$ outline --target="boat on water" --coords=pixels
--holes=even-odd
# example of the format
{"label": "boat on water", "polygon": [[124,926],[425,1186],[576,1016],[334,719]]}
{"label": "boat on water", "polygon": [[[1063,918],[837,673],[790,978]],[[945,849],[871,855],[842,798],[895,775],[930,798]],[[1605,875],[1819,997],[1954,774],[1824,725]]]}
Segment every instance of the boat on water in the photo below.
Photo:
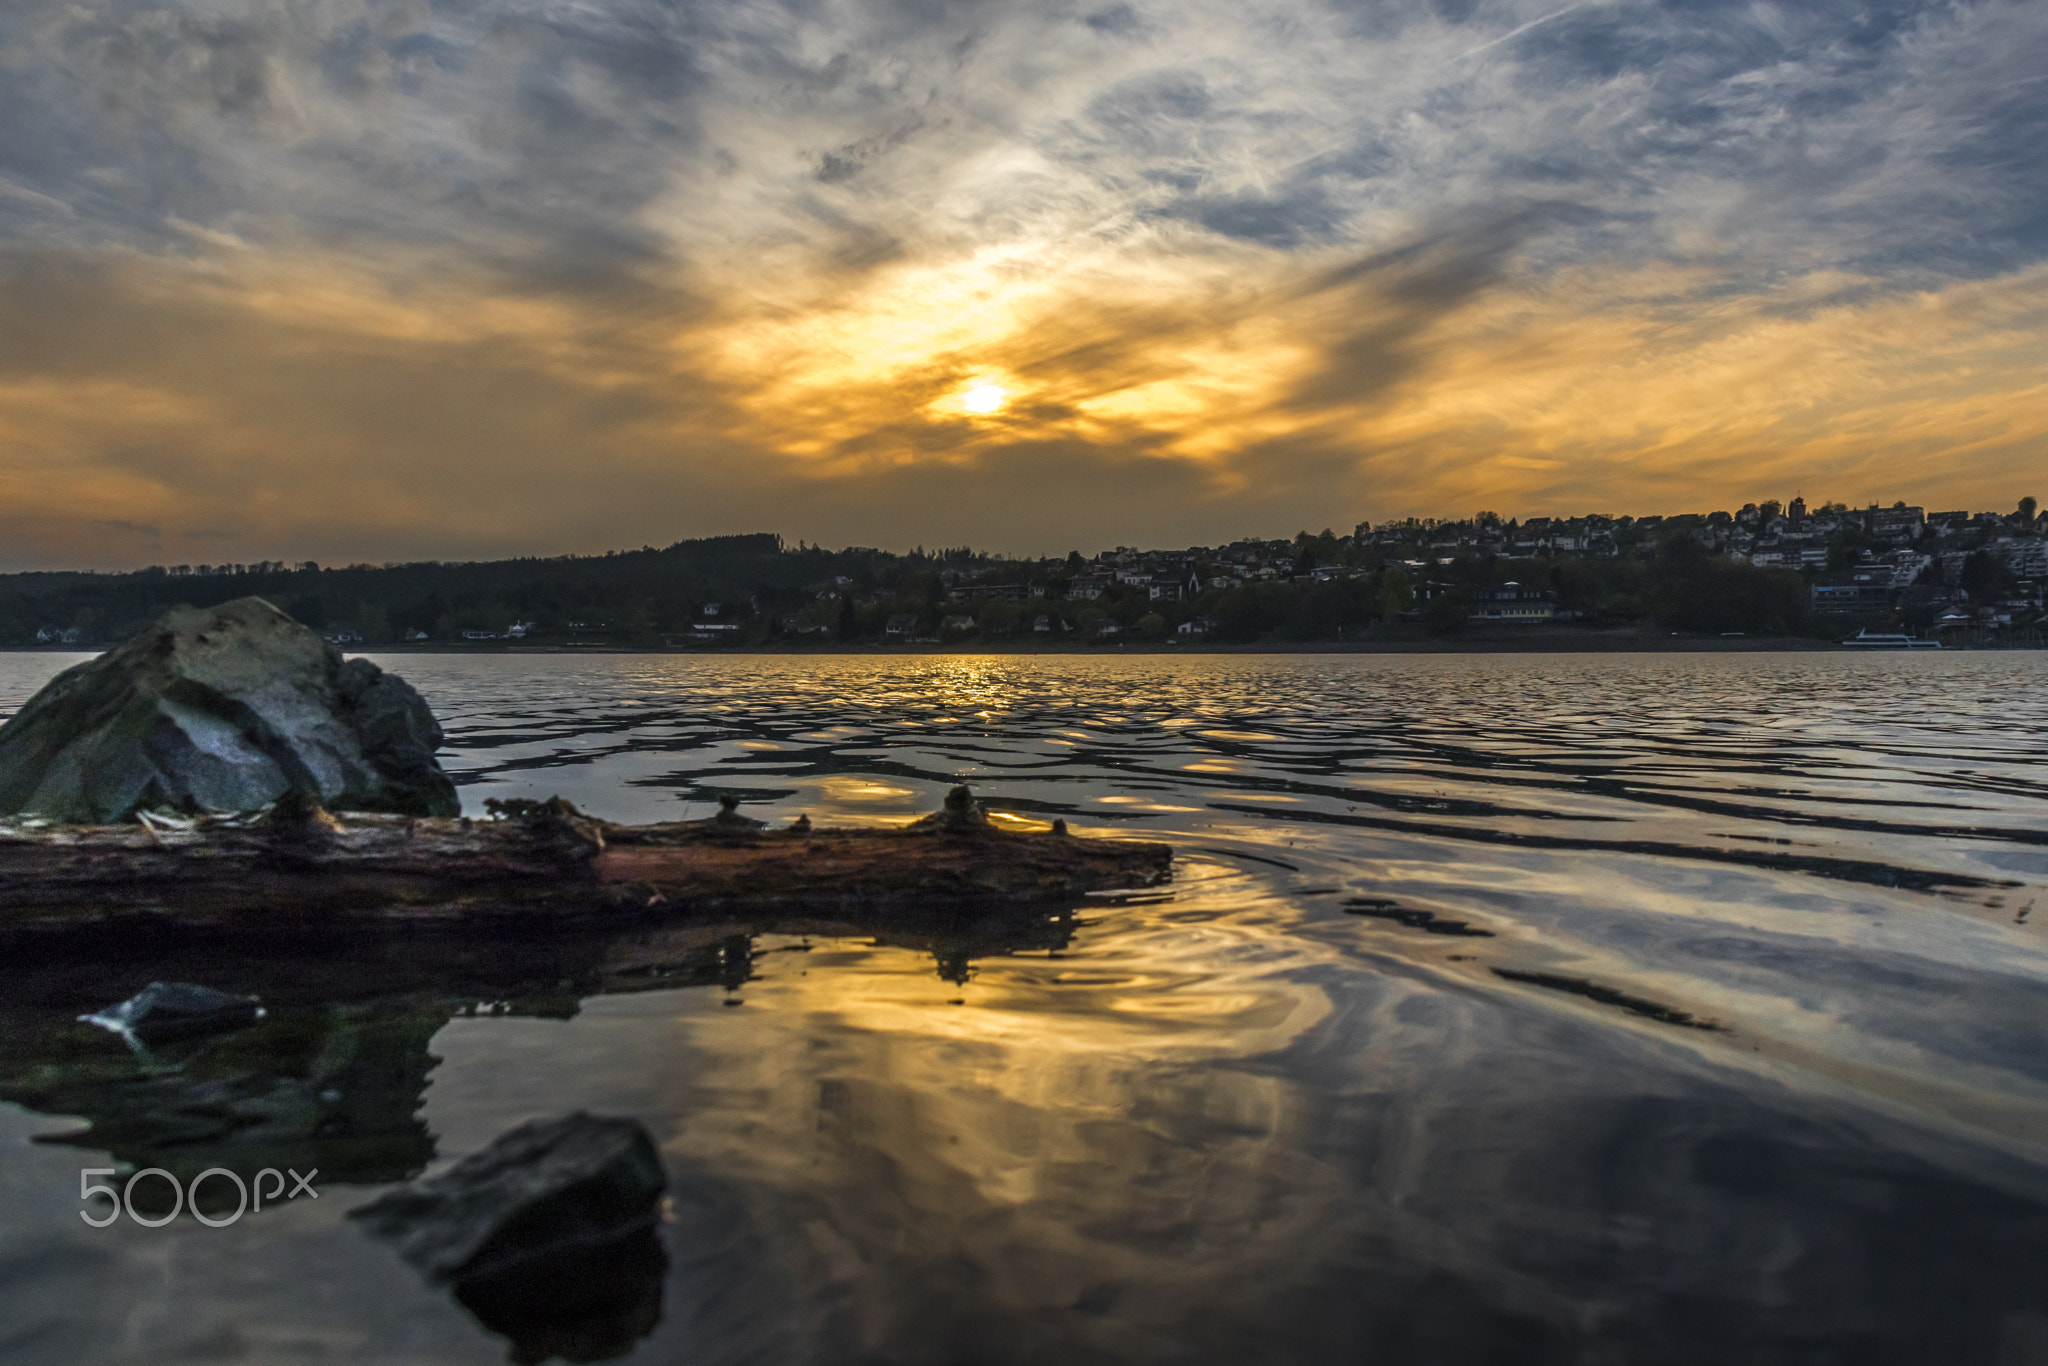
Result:
{"label": "boat on water", "polygon": [[1939,641],[1916,638],[1902,633],[1890,632],[1873,632],[1862,630],[1855,636],[1841,641],[1843,645],[1855,648],[1874,650],[1939,650],[1943,648]]}

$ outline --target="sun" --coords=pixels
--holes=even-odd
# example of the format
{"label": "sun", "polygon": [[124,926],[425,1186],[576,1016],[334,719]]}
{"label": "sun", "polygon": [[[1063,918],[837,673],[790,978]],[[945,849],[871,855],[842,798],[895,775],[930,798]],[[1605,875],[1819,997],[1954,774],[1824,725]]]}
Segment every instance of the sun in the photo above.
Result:
{"label": "sun", "polygon": [[971,412],[984,415],[994,413],[1003,407],[1008,397],[1008,391],[999,385],[985,382],[965,392],[960,401],[963,407]]}

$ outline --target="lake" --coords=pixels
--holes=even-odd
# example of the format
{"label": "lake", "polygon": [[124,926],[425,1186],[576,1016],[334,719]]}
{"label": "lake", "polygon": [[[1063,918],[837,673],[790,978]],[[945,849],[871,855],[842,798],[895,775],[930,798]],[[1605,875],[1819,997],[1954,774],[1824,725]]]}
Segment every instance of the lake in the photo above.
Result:
{"label": "lake", "polygon": [[[559,794],[613,821],[707,817],[725,792],[765,820],[888,824],[931,809],[959,781],[1008,818],[1172,842],[1176,877],[1154,894],[969,925],[713,924],[480,951],[459,943],[344,947],[299,961],[144,943],[97,960],[0,964],[0,1361],[457,1363],[566,1358],[705,1363],[2048,1363],[2048,655],[1991,653],[1130,657],[405,656],[381,659],[434,704],[465,801]],[[563,1336],[472,1312],[342,1216],[400,1179],[444,1167],[522,1121],[580,1110],[640,1119],[663,1149],[672,1201],[657,1251],[619,1273],[631,1307]],[[316,1190],[225,1227],[81,1223],[80,1168],[120,1165],[320,1168]],[[145,1058],[71,1018],[168,975],[263,994],[272,1013],[241,1033]],[[0,654],[0,712],[76,657]]]}

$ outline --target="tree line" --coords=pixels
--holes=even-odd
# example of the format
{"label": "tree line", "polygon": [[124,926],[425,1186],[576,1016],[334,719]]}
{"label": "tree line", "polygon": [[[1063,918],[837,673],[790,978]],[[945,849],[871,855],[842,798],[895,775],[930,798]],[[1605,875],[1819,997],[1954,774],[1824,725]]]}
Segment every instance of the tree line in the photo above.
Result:
{"label": "tree line", "polygon": [[[1122,556],[1153,579],[1135,583],[1109,578],[1118,557],[1011,560],[961,547],[908,553],[786,544],[772,534],[725,536],[591,556],[324,568],[311,564],[243,566],[239,572],[26,573],[0,576],[0,644],[102,645],[124,638],[175,604],[209,606],[243,596],[263,596],[315,630],[363,646],[504,636],[516,625],[528,640],[649,646],[695,644],[850,644],[906,635],[922,640],[1163,639],[1192,622],[1206,639],[1223,642],[1356,640],[1373,635],[1453,635],[1473,628],[1475,614],[1503,584],[1513,580],[1567,618],[1588,624],[1643,624],[1698,633],[1801,634],[1816,628],[1807,580],[1796,571],[1755,567],[1674,533],[1645,555],[1517,559],[1477,551],[1444,558],[1400,558],[1350,537],[1303,533],[1289,542],[1252,542],[1218,551]],[[1069,598],[1076,582],[1094,583],[1096,597]]]}

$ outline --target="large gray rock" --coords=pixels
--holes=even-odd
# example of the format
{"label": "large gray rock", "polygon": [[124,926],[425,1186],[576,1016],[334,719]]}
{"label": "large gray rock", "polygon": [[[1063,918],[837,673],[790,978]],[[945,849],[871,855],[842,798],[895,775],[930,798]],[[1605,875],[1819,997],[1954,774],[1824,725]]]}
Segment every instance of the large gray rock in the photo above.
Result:
{"label": "large gray rock", "polygon": [[289,796],[333,809],[423,815],[459,815],[459,798],[434,756],[443,735],[425,701],[407,683],[361,658],[350,660],[269,603],[251,596],[211,609],[176,608],[124,645],[56,677],[0,729],[0,815],[34,814],[66,822],[117,822],[143,809],[226,812],[254,810]]}

